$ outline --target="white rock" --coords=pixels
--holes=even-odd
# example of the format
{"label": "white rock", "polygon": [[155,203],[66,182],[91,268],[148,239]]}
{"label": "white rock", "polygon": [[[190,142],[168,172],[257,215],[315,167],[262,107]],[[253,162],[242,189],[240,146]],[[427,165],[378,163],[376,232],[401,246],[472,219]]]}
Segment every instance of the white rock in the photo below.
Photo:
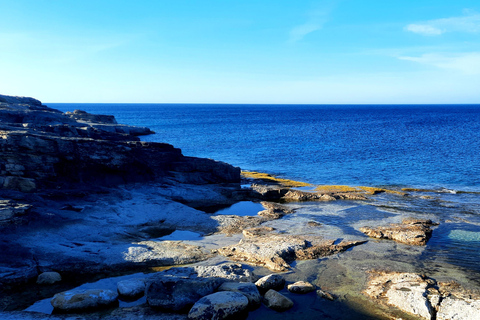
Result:
{"label": "white rock", "polygon": [[437,320],[458,320],[462,319],[475,320],[480,320],[480,300],[473,300],[467,299],[463,300],[452,297],[445,297],[441,302],[439,309],[437,313]]}
{"label": "white rock", "polygon": [[308,282],[303,281],[299,281],[292,284],[289,284],[287,287],[288,290],[293,293],[302,294],[308,293],[316,290],[316,287],[312,284]]}
{"label": "white rock", "polygon": [[265,292],[271,289],[278,290],[280,290],[284,288],[285,283],[285,279],[281,275],[275,274],[271,274],[261,278],[257,281],[256,280],[255,284],[260,291],[261,292]]}

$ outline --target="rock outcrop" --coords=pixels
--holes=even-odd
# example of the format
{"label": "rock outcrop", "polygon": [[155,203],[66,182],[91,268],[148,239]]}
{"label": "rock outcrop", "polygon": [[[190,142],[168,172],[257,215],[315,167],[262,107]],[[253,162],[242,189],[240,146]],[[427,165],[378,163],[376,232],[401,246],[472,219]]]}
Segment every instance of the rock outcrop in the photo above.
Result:
{"label": "rock outcrop", "polygon": [[44,106],[40,101],[30,98],[0,96],[0,152],[3,156],[0,160],[0,189],[5,189],[29,192],[48,189],[69,188],[76,188],[80,185],[97,186],[109,186],[132,182],[140,182],[164,179],[197,184],[240,181],[240,169],[227,164],[208,159],[202,159],[183,156],[180,150],[166,143],[141,142],[137,136],[154,133],[150,129],[117,124],[113,116],[94,115],[78,110],[71,113],[66,113]]}
{"label": "rock outcrop", "polygon": [[263,266],[273,271],[279,272],[289,270],[291,266],[288,264],[296,259],[300,260],[315,259],[335,254],[346,250],[351,247],[367,242],[365,241],[343,241],[336,245],[334,240],[325,240],[320,237],[308,237],[296,235],[288,235],[271,233],[264,235],[244,238],[237,244],[218,249],[218,253],[237,261],[247,262],[259,266]]}
{"label": "rock outcrop", "polygon": [[370,227],[364,227],[360,228],[360,231],[373,238],[393,240],[402,243],[412,245],[425,245],[431,236],[432,232],[431,226],[436,225],[430,220],[426,220],[409,218],[403,220],[401,224],[391,224],[390,226]]}
{"label": "rock outcrop", "polygon": [[480,295],[465,290],[458,285],[450,283],[439,283],[434,279],[422,275],[411,273],[389,272],[373,272],[367,288],[364,293],[379,302],[384,304],[393,306],[403,311],[420,317],[427,320],[440,319],[479,319],[480,311]]}

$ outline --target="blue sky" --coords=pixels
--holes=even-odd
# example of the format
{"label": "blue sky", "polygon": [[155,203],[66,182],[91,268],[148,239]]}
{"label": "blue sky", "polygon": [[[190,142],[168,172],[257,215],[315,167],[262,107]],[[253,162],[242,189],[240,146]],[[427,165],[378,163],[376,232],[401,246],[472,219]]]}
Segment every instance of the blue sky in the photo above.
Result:
{"label": "blue sky", "polygon": [[152,0],[127,1],[119,0],[0,0],[0,94],[34,96],[44,102],[258,103],[480,103],[480,2],[459,0],[414,1],[332,0],[319,1],[247,0],[238,1]]}

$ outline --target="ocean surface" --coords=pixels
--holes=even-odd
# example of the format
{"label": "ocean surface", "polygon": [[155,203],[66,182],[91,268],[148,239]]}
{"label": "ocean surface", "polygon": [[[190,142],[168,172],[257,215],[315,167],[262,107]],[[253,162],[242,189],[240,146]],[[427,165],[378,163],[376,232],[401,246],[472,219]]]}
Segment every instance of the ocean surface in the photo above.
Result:
{"label": "ocean surface", "polygon": [[[142,140],[170,143],[181,149],[185,155],[211,158],[229,163],[247,170],[261,171],[287,178],[320,185],[325,184],[360,186],[377,186],[398,189],[405,187],[427,189],[428,191],[412,192],[410,197],[380,195],[370,204],[345,204],[305,203],[297,210],[296,219],[311,219],[328,226],[323,229],[333,237],[357,238],[363,235],[357,230],[360,226],[402,222],[400,218],[411,217],[427,218],[439,223],[426,247],[412,255],[412,248],[405,255],[396,249],[385,249],[385,257],[394,257],[425,272],[443,274],[452,273],[452,266],[462,268],[480,286],[480,175],[480,105],[236,105],[130,104],[57,104],[46,104],[62,111],[84,110],[93,113],[114,115],[119,123],[150,127],[156,134],[142,137]],[[287,226],[284,230],[292,230],[295,226]]]}
{"label": "ocean surface", "polygon": [[436,189],[446,188],[451,190],[480,191],[480,105],[241,105],[143,104],[51,104],[46,105],[65,111],[80,109],[88,112],[114,115],[119,123],[146,126],[155,131],[155,135],[143,137],[142,140],[170,143],[181,149],[185,155],[211,158],[229,163],[247,170],[263,171],[292,179],[318,184],[342,184],[351,185],[409,187]]}

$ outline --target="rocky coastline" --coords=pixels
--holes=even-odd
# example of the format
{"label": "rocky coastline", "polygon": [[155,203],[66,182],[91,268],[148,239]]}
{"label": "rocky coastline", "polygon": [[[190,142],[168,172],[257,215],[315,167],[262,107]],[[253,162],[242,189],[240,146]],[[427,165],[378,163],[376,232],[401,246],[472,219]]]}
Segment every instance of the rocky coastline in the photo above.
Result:
{"label": "rocky coastline", "polygon": [[[369,188],[321,188],[305,190],[267,175],[253,177],[241,174],[240,168],[209,159],[185,157],[179,149],[165,143],[141,142],[139,136],[153,133],[150,129],[118,124],[113,116],[90,114],[80,110],[64,113],[44,105],[36,99],[0,95],[0,319],[145,319],[312,318],[312,312],[335,319],[390,319],[394,317],[406,319],[473,319],[480,314],[480,299],[478,293],[405,270],[394,270],[386,264],[380,269],[377,261],[366,267],[359,264],[347,270],[364,280],[361,284],[349,285],[357,291],[346,293],[329,285],[345,271],[335,260],[354,261],[360,256],[374,254],[360,249],[376,239],[371,245],[398,244],[408,249],[426,246],[437,223],[428,219],[410,217],[400,222],[371,226],[359,225],[355,238],[332,238],[319,222],[298,218],[299,203],[345,201],[363,202],[386,190]],[[227,207],[240,202],[251,202],[262,206],[254,215],[206,213],[208,207]],[[312,279],[310,269],[319,267],[317,261],[330,258],[324,264],[331,266],[323,271],[331,277]],[[110,286],[82,288],[85,283],[115,277]],[[51,309],[48,314],[27,306],[44,299]],[[352,300],[366,304],[362,313],[353,311]],[[405,192],[394,195],[403,198]]]}

